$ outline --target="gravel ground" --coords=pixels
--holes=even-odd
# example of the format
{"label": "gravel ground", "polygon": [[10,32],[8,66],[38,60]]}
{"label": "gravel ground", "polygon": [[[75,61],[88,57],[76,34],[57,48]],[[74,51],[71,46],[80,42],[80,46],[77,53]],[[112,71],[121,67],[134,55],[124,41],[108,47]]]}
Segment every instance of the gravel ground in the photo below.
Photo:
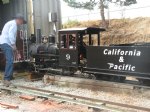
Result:
{"label": "gravel ground", "polygon": [[[77,88],[61,87],[54,85],[46,85],[41,81],[30,82],[26,82],[26,81],[22,79],[18,79],[12,82],[15,84],[23,85],[25,86],[36,87],[48,90],[59,92],[68,93],[66,94],[78,95],[82,96],[87,97],[104,100],[116,102],[120,102],[126,104],[138,106],[145,107],[149,108],[150,106],[150,98],[147,97],[141,94],[142,95],[136,94],[131,95],[123,94],[118,94],[111,92],[106,92],[101,90],[97,91],[94,92],[94,91],[83,89]],[[69,108],[68,105],[62,106],[61,104],[61,108],[57,108],[52,111],[42,111],[44,110],[38,111],[31,111],[33,112],[91,112],[91,110],[88,110],[87,107],[79,106],[76,107],[76,106],[69,105]],[[22,106],[21,107],[20,106],[21,110],[25,110],[25,111],[16,111],[19,112],[31,112],[24,109],[27,107],[30,107],[28,102],[21,102],[16,99],[17,102],[15,103],[17,104],[21,103]],[[8,96],[4,97],[2,96],[1,95],[0,100],[5,101],[5,100],[11,102],[11,99],[13,103],[14,101],[12,97],[14,97],[16,98],[16,96]],[[1,107],[0,109],[0,112],[6,112],[8,112],[8,110],[6,108],[6,111],[3,110],[1,111]],[[38,102],[32,102],[36,107],[37,103]],[[129,110],[132,112],[142,112],[140,111],[133,111]],[[150,94],[149,90],[147,94]],[[40,105],[42,108],[42,105],[41,104],[37,104]],[[130,111],[128,110],[126,110],[126,112]],[[34,107],[32,104],[32,108]],[[9,112],[13,112],[14,111],[10,111]],[[66,108],[65,109],[65,110],[62,109]]]}

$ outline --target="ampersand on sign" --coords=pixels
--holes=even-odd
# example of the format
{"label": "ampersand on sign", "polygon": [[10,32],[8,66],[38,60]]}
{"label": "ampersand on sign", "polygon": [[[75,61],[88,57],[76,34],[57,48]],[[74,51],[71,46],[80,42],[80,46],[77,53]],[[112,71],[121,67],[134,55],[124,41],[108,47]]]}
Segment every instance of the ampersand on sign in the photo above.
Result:
{"label": "ampersand on sign", "polygon": [[119,62],[123,63],[124,61],[124,59],[122,55],[119,60]]}

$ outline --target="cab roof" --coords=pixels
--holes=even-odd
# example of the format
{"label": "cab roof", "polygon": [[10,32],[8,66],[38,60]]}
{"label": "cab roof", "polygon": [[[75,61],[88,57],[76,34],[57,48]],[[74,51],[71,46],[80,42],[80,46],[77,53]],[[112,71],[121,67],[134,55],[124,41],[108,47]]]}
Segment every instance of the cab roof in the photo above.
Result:
{"label": "cab roof", "polygon": [[59,30],[60,35],[61,34],[68,33],[74,33],[87,34],[97,34],[103,31],[107,31],[103,28],[91,27],[85,27],[81,28],[73,28],[63,29]]}

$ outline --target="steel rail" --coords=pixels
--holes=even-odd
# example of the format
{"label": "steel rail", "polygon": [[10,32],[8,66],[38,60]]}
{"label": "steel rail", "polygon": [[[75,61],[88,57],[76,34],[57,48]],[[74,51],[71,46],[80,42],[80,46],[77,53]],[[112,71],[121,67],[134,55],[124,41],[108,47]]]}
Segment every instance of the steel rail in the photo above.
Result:
{"label": "steel rail", "polygon": [[138,110],[140,110],[150,112],[150,108],[141,107],[132,105],[125,104],[119,103],[108,101],[96,99],[90,98],[79,96],[68,94],[57,92],[47,90],[30,87],[22,86],[16,86],[23,89],[35,90],[36,91],[48,93],[52,94],[57,95],[68,97],[75,99],[73,98],[78,99],[89,101],[102,103],[111,105],[116,106],[127,108]]}
{"label": "steel rail", "polygon": [[95,103],[92,102],[84,101],[79,101],[73,98],[74,99],[65,98],[58,96],[54,96],[54,95],[50,93],[46,93],[41,91],[37,91],[33,89],[31,90],[32,89],[22,88],[17,88],[19,87],[15,88],[12,88],[0,87],[1,90],[5,90],[19,93],[27,94],[40,97],[43,97],[55,100],[56,101],[62,101],[69,102],[75,104],[82,105],[90,107],[99,109],[106,110],[113,112],[126,112],[124,111],[123,110],[112,107],[107,106],[93,102]]}

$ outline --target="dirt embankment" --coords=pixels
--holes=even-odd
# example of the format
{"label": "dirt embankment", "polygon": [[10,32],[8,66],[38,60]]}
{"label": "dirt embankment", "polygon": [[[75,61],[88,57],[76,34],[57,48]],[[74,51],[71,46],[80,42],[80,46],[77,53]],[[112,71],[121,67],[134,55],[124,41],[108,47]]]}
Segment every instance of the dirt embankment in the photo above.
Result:
{"label": "dirt embankment", "polygon": [[[111,19],[109,27],[106,32],[102,33],[101,44],[102,45],[118,44],[133,43],[150,42],[150,18],[144,18],[138,17],[140,18],[130,19]],[[101,21],[97,21],[99,20],[95,21],[92,21],[78,22],[78,24],[74,24],[71,26],[68,27],[87,27],[91,26],[95,27],[99,27],[101,23]]]}

